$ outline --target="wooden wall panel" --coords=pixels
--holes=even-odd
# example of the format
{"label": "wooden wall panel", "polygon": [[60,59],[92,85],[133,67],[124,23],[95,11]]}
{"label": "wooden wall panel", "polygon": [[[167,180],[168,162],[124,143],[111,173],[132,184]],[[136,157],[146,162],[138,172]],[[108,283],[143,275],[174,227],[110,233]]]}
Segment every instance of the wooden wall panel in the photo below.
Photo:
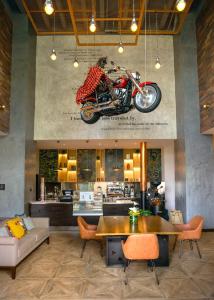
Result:
{"label": "wooden wall panel", "polygon": [[[199,15],[196,23],[197,31],[198,57],[198,64],[199,86],[200,103],[201,119],[201,133],[214,133],[214,0],[207,0],[206,4],[204,8]],[[207,108],[203,107],[207,104]]]}
{"label": "wooden wall panel", "polygon": [[10,108],[10,92],[11,70],[12,48],[12,24],[0,0],[0,135],[8,134],[9,130]]}

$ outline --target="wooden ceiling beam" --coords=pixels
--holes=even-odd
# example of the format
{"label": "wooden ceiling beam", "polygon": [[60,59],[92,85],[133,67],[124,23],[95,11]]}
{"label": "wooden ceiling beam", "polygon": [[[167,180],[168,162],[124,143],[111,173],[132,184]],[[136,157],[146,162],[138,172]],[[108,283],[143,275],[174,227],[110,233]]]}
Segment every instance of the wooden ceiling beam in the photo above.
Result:
{"label": "wooden ceiling beam", "polygon": [[[174,35],[175,33],[174,31],[162,30],[157,30],[159,31],[153,30],[147,30],[146,34],[149,35]],[[76,34],[72,31],[59,31],[54,33],[56,34],[54,35],[72,35]],[[55,34],[51,31],[38,31],[38,35],[53,35]],[[134,35],[129,31],[131,30],[122,30],[121,33],[125,35]],[[78,34],[79,35],[87,35],[87,32],[83,31],[79,31]],[[101,31],[97,31],[96,34],[97,35],[106,35]],[[140,33],[140,35],[145,35],[145,30],[141,30]],[[115,30],[115,35],[112,36],[118,35],[119,31],[117,30]],[[90,36],[94,35],[94,33],[88,33]]]}
{"label": "wooden ceiling beam", "polygon": [[194,0],[189,0],[186,5],[185,11],[180,15],[180,18],[178,27],[176,31],[175,30],[175,34],[179,34],[180,33],[182,28],[184,24],[184,22],[187,16],[191,6]]}
{"label": "wooden ceiling beam", "polygon": [[[51,27],[50,21],[50,17],[46,14],[45,14],[43,10],[43,13],[41,15],[44,23],[47,28],[50,29]],[[39,0],[36,0],[36,2],[39,8],[40,4]]]}
{"label": "wooden ceiling beam", "polygon": [[[61,13],[59,16],[61,24],[63,29],[66,29],[66,25],[68,25],[66,23],[65,16]],[[57,2],[56,3],[56,4],[60,10],[62,8],[61,4],[62,5],[61,1]],[[55,10],[55,16],[56,14],[56,8]]]}
{"label": "wooden ceiling beam", "polygon": [[144,2],[148,0],[142,0],[140,1],[141,5],[140,10],[140,15],[137,25],[138,26],[136,34],[135,42],[137,45],[138,41],[138,40],[142,24],[143,20],[145,7],[146,3],[147,2]]}
{"label": "wooden ceiling beam", "polygon": [[[180,12],[175,9],[147,9],[146,12],[151,13],[172,13],[181,14],[185,12]],[[75,9],[75,13],[90,13],[92,12],[91,9]],[[42,9],[29,9],[29,12],[32,13],[42,13],[45,11]],[[69,13],[69,10],[67,9],[55,9],[55,13]],[[128,9],[122,9],[121,12],[132,12],[132,10]],[[135,9],[135,12],[140,12],[140,10],[139,9]]]}
{"label": "wooden ceiling beam", "polygon": [[38,34],[38,30],[35,21],[34,23],[34,19],[33,19],[31,14],[29,10],[27,5],[26,4],[25,0],[22,0],[22,3],[28,17],[31,22],[32,25],[36,33]]}
{"label": "wooden ceiling beam", "polygon": [[67,0],[67,4],[69,9],[70,17],[74,32],[76,40],[77,45],[79,45],[79,41],[78,32],[75,19],[73,7],[71,1],[73,0]]}

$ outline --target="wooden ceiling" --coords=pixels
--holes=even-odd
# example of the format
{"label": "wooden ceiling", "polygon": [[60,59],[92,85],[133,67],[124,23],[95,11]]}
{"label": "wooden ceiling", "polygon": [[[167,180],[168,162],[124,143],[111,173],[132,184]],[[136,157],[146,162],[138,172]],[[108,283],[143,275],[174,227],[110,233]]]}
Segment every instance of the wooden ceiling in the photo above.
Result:
{"label": "wooden ceiling", "polygon": [[44,13],[44,0],[22,0],[23,5],[28,16],[38,36],[39,35],[75,35],[78,46],[107,45],[115,45],[115,43],[84,43],[80,42],[80,35],[94,35],[88,30],[92,13],[94,14],[97,28],[95,35],[120,35],[133,35],[134,41],[130,43],[124,43],[124,45],[136,45],[138,41],[138,36],[142,34],[155,35],[172,35],[177,34],[181,31],[183,24],[193,2],[193,0],[186,0],[187,4],[183,12],[176,11],[176,0],[135,0],[135,14],[138,25],[138,30],[134,33],[130,32],[130,27],[133,10],[132,11],[133,0],[53,0],[53,4],[55,9],[55,14],[49,16]]}

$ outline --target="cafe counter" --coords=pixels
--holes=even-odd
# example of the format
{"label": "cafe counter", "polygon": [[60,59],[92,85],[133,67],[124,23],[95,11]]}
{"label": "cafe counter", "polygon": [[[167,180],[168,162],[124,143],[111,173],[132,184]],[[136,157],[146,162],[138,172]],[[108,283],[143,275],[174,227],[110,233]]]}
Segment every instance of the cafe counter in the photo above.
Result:
{"label": "cafe counter", "polygon": [[75,200],[72,202],[60,202],[55,200],[39,201],[34,201],[29,203],[29,208],[30,216],[35,217],[49,217],[50,221],[50,226],[77,226],[77,216],[83,216],[88,223],[94,224],[98,224],[99,216],[115,216],[113,215],[123,216],[127,215],[129,207],[131,207],[136,203],[137,199],[124,198],[122,199],[106,199],[106,202],[100,201],[81,201]]}

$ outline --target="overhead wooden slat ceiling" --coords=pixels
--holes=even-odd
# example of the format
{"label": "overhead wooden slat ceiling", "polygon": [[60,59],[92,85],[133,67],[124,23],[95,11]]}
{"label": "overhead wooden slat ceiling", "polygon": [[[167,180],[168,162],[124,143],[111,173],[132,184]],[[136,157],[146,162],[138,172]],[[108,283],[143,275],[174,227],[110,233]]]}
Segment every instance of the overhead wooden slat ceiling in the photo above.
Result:
{"label": "overhead wooden slat ceiling", "polygon": [[[138,36],[142,34],[159,35],[172,35],[180,33],[186,17],[194,0],[186,0],[187,4],[183,12],[176,11],[176,0],[135,0],[135,14],[138,25],[138,29],[136,33],[130,32],[130,26],[132,18],[132,8],[133,0],[53,0],[53,4],[55,9],[55,13],[49,16],[44,13],[44,0],[22,0],[23,5],[30,20],[38,36],[39,35],[75,35],[78,46],[93,46],[99,43],[81,43],[79,37],[82,35],[94,35],[88,30],[92,13],[95,15],[96,26],[97,28],[95,35],[100,35],[110,34],[115,35],[133,35],[134,41],[130,43],[124,43],[124,45],[136,45],[138,41]],[[113,45],[116,43],[104,43],[102,45]],[[54,27],[54,17],[55,19],[55,30]]]}

